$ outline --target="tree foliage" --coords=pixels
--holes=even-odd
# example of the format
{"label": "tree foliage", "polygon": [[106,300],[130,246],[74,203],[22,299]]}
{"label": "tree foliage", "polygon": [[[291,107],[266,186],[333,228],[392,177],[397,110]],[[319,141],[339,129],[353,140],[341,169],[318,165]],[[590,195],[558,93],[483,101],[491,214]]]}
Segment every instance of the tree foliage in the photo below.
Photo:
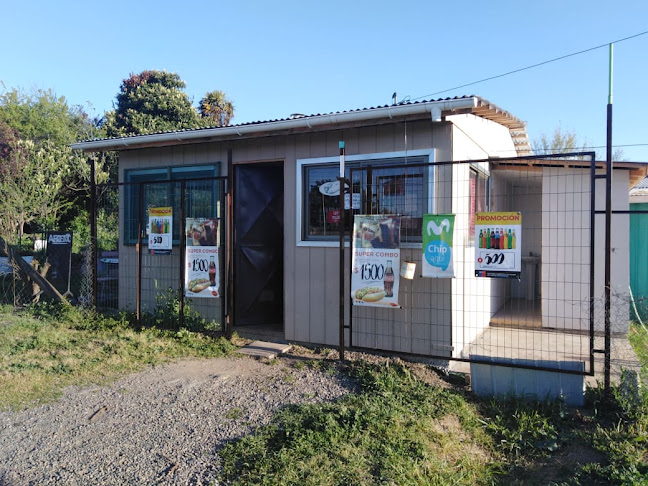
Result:
{"label": "tree foliage", "polygon": [[201,116],[210,122],[214,126],[220,127],[229,125],[230,122],[234,115],[234,105],[226,96],[225,92],[218,90],[206,93],[204,97],[199,104],[199,109]]}
{"label": "tree foliage", "polygon": [[[42,229],[63,229],[69,220],[82,211],[88,196],[90,170],[87,156],[70,148],[69,144],[77,140],[96,136],[96,127],[81,107],[76,106],[70,107],[64,97],[58,97],[48,90],[36,90],[28,94],[15,88],[0,95],[0,232],[9,242],[17,239],[28,227]],[[100,165],[98,169],[99,179],[105,179],[107,175]]]}
{"label": "tree foliage", "polygon": [[50,90],[38,90],[31,92],[25,92],[18,89],[12,89],[0,95],[0,120],[20,134],[21,138],[33,141],[38,144],[49,141],[59,145],[72,143],[81,138],[88,138],[92,129],[92,123],[88,116],[81,107],[77,106],[70,107],[64,97],[58,97]]}
{"label": "tree foliage", "polygon": [[577,135],[574,131],[564,130],[558,126],[550,136],[544,133],[532,142],[533,151],[536,155],[557,154],[585,151],[586,149],[584,144],[579,143]]}
{"label": "tree foliage", "polygon": [[[532,149],[535,155],[563,154],[574,152],[590,152],[594,151],[596,160],[606,160],[605,152],[588,147],[586,140],[580,141],[578,136],[575,131],[562,129],[559,125],[550,136],[544,133],[532,142]],[[614,161],[622,161],[624,156],[622,149],[616,149],[611,156]]]}
{"label": "tree foliage", "polygon": [[4,238],[11,239],[17,235],[22,235],[26,225],[36,222],[43,228],[54,228],[59,217],[69,209],[74,201],[65,194],[70,188],[67,183],[75,172],[81,171],[84,163],[79,154],[75,154],[67,145],[57,145],[50,141],[38,145],[30,140],[18,140],[11,144],[11,152],[2,169],[10,167],[10,171],[5,172],[0,182],[0,229]]}
{"label": "tree foliage", "polygon": [[178,74],[154,70],[146,70],[138,74],[132,74],[122,81],[118,95],[116,109],[106,114],[106,123],[107,135],[112,137],[139,134],[145,134],[159,132],[204,127],[205,123],[196,109],[192,104],[184,90],[186,86]]}

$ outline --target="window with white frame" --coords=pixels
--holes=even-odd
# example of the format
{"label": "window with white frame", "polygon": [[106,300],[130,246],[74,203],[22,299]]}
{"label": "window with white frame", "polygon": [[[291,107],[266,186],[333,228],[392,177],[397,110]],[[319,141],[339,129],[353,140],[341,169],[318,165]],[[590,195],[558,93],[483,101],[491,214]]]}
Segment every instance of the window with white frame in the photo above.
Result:
{"label": "window with white frame", "polygon": [[[346,156],[345,175],[351,186],[347,188],[349,207],[345,212],[345,230],[351,230],[352,214],[399,214],[401,218],[401,236],[403,242],[421,242],[422,218],[424,213],[433,211],[433,194],[434,170],[429,163],[434,161],[432,150],[423,151],[357,155]],[[339,184],[337,180],[339,173],[339,157],[313,159],[301,159],[297,161],[298,173],[298,245],[327,245],[339,239]]]}

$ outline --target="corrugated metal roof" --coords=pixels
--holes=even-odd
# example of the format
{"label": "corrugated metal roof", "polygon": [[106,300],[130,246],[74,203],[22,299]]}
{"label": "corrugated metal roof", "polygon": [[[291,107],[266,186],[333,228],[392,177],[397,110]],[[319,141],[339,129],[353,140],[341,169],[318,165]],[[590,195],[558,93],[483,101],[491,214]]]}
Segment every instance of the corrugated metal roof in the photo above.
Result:
{"label": "corrugated metal roof", "polygon": [[[469,113],[498,123],[509,128],[514,143],[519,155],[531,155],[531,149],[526,131],[525,123],[508,112],[480,97],[472,95],[441,98],[435,100],[426,100],[401,102],[393,105],[385,105],[334,112],[305,115],[298,114],[285,118],[248,122],[220,127],[208,127],[156,132],[143,135],[128,135],[123,137],[99,138],[86,140],[73,145],[73,148],[79,148],[83,150],[96,150],[95,142],[123,141],[124,148],[133,148],[146,143],[145,138],[157,135],[165,135],[178,134],[178,140],[183,139],[183,134],[193,134],[197,135],[202,132],[210,132],[205,136],[218,136],[219,131],[228,131],[253,127],[267,126],[269,131],[280,130],[282,124],[294,120],[307,120],[355,114],[371,113],[380,110],[390,110],[389,119],[392,115],[399,116],[398,110],[404,107],[447,102],[461,102],[461,100],[475,100],[474,106],[451,111],[453,114],[464,113]],[[113,150],[121,148],[114,146]]]}

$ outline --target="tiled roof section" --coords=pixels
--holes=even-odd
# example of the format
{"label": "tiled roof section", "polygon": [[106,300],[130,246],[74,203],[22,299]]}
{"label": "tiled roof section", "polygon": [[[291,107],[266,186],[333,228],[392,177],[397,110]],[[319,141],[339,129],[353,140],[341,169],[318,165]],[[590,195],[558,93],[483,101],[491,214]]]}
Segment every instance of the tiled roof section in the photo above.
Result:
{"label": "tiled roof section", "polygon": [[[401,102],[396,105],[385,105],[334,112],[312,114],[308,115],[296,114],[286,118],[282,118],[259,121],[254,121],[237,124],[229,125],[225,127],[205,127],[167,131],[151,132],[146,135],[193,132],[204,130],[212,130],[222,128],[243,127],[285,121],[297,118],[310,118],[343,114],[350,113],[359,113],[379,109],[385,109],[390,107],[423,104],[433,102],[437,102],[475,98],[478,100],[478,107],[472,110],[474,114],[497,122],[506,126],[510,129],[524,130],[526,124],[512,115],[480,97],[473,95],[464,95],[455,97],[441,98],[434,100],[426,100]],[[98,138],[85,140],[82,142],[87,142],[101,140],[113,140],[125,138],[134,138],[140,136],[131,134],[123,137],[110,137],[102,139]]]}

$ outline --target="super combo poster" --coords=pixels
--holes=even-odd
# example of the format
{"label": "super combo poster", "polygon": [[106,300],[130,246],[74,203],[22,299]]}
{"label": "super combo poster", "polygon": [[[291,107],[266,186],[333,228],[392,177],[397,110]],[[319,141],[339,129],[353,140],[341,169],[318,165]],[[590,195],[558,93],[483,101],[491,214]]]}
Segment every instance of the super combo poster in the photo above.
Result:
{"label": "super combo poster", "polygon": [[220,282],[219,259],[218,219],[212,218],[186,218],[185,284],[185,297],[216,298],[220,296],[219,291]]}
{"label": "super combo poster", "polygon": [[453,233],[455,216],[452,214],[443,214],[439,215],[431,214],[425,214],[423,217],[423,240],[422,276],[436,278],[454,278],[453,259]]}
{"label": "super combo poster", "polygon": [[352,248],[352,267],[351,290],[354,305],[359,305],[381,307],[400,307],[398,302],[400,256],[400,217],[391,215],[355,215],[354,222]]}
{"label": "super combo poster", "polygon": [[521,235],[522,221],[520,212],[487,212],[475,214],[475,277],[520,278],[521,270]]}

